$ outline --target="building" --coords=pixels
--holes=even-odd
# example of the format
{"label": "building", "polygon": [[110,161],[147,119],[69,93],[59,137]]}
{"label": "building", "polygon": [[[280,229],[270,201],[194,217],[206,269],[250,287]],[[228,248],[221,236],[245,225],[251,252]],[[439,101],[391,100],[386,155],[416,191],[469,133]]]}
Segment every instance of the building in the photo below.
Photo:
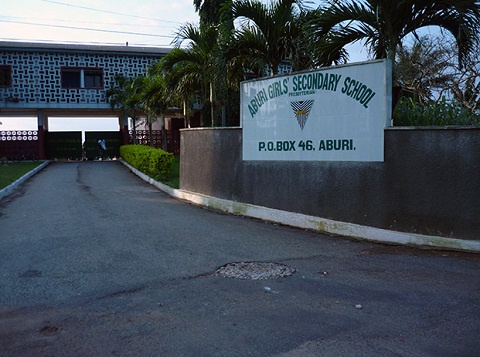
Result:
{"label": "building", "polygon": [[169,48],[161,48],[122,46],[114,46],[11,42],[0,42],[0,117],[31,116],[36,117],[38,122],[38,133],[5,133],[0,131],[0,143],[28,141],[37,141],[39,158],[48,157],[46,150],[48,143],[48,118],[56,116],[81,117],[95,117],[118,116],[122,143],[128,142],[128,118],[122,117],[121,113],[112,110],[106,100],[106,92],[113,82],[115,75],[120,74],[130,78],[145,74],[148,68],[169,52]]}

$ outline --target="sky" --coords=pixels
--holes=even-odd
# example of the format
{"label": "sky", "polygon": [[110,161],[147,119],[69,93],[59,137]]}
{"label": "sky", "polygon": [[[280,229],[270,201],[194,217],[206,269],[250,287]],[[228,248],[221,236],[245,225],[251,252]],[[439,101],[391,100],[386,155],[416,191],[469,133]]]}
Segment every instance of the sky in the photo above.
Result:
{"label": "sky", "polygon": [[96,43],[123,44],[128,43],[134,45],[169,46],[176,30],[185,22],[198,22],[198,17],[194,10],[193,0],[139,0],[135,1],[129,0],[78,0],[74,1],[68,0],[2,0],[2,10],[0,16],[0,40],[18,40],[27,41]]}
{"label": "sky", "polygon": [[[195,11],[192,0],[74,0],[1,0],[0,25],[0,41],[10,41],[64,43],[110,44],[123,45],[127,43],[132,46],[138,45],[147,46],[170,47],[176,32],[181,25],[188,22],[198,24],[198,15]],[[358,45],[350,49],[350,62],[366,60],[366,52]],[[14,129],[15,125],[23,128],[28,120],[15,119],[16,125],[11,124],[12,120],[1,118],[0,130],[7,130]],[[50,121],[49,130],[64,130],[64,126],[60,121],[60,129]],[[74,130],[78,130],[71,118],[67,123]],[[27,125],[27,129],[35,129],[36,123]],[[314,0],[310,7],[316,7],[320,1]],[[109,127],[117,125],[113,118]],[[98,128],[89,128],[87,130],[98,130]]]}
{"label": "sky", "polygon": [[[0,16],[0,41],[20,41],[61,42],[115,44],[122,45],[127,42],[131,45],[145,45],[165,47],[170,47],[176,32],[182,24],[188,22],[198,24],[198,15],[195,11],[192,0],[90,0],[2,0]],[[320,4],[320,0],[310,0],[309,6],[313,8]],[[353,52],[354,59],[358,57]],[[267,4],[268,0],[261,0]],[[366,57],[364,53],[360,58]]]}

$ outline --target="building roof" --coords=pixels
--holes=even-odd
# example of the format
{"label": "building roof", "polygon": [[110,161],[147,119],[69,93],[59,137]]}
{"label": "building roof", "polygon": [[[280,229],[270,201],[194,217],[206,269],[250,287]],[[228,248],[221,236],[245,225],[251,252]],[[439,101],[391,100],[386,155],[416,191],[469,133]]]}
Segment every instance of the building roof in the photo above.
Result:
{"label": "building roof", "polygon": [[110,54],[120,55],[155,56],[161,57],[167,54],[172,48],[160,47],[128,46],[128,44],[123,46],[119,45],[101,45],[79,44],[51,43],[0,41],[0,52],[11,51],[34,52],[76,53]]}

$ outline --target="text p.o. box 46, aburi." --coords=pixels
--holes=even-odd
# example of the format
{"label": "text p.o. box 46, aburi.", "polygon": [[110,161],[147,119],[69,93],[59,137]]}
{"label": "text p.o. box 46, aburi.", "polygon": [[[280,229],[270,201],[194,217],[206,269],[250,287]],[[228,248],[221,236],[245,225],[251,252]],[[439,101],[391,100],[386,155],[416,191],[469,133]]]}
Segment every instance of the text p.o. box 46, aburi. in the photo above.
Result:
{"label": "text p.o. box 46, aburi.", "polygon": [[241,113],[243,132],[243,160],[310,161],[384,161],[384,128],[391,123],[391,63],[386,59],[348,65],[324,68],[314,71],[302,72],[241,82]]}

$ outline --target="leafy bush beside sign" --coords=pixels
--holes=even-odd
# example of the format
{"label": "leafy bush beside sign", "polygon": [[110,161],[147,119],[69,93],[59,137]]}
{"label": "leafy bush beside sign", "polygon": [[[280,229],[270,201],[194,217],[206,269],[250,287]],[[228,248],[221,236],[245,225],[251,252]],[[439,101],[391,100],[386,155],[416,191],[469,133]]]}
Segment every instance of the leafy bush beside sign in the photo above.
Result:
{"label": "leafy bush beside sign", "polygon": [[120,154],[123,159],[135,168],[156,180],[160,179],[164,179],[168,177],[171,171],[174,161],[174,155],[165,151],[142,145],[125,145],[120,147]]}
{"label": "leafy bush beside sign", "polygon": [[432,101],[422,105],[416,98],[408,97],[402,97],[396,107],[393,120],[393,126],[444,126],[448,125],[471,126],[480,125],[480,113],[455,103],[448,102],[444,100],[437,102]]}

